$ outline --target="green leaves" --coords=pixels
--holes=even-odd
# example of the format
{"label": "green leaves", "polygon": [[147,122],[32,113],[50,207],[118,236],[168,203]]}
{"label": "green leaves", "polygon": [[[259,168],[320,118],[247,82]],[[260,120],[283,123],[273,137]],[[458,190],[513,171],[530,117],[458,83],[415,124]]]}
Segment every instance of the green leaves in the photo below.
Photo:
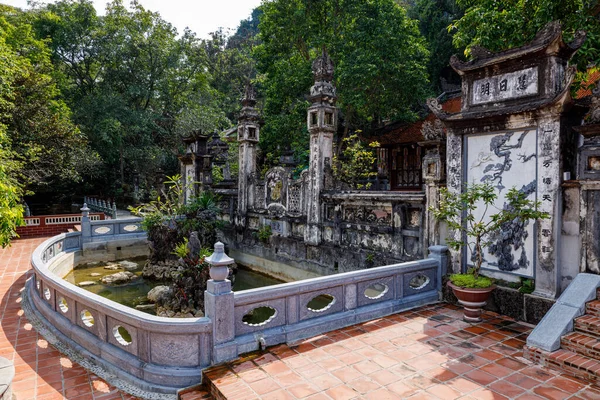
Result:
{"label": "green leaves", "polygon": [[[476,254],[476,264],[474,270],[475,277],[477,277],[482,261],[482,248],[491,244],[490,236],[499,229],[503,223],[515,220],[525,221],[549,218],[549,214],[538,210],[539,202],[528,199],[526,194],[514,188],[509,189],[505,197],[505,206],[499,209],[495,205],[498,196],[494,187],[489,183],[467,185],[461,193],[450,192],[447,188],[441,188],[438,208],[431,207],[429,210],[437,220],[445,222],[451,230],[457,232],[456,236],[447,240],[447,244],[456,251],[465,245]],[[483,207],[483,211],[477,211],[477,207]]]}
{"label": "green leaves", "polygon": [[600,22],[597,17],[590,14],[595,2],[576,0],[542,0],[538,1],[516,0],[503,1],[491,0],[457,0],[458,4],[466,9],[464,16],[449,26],[450,31],[454,33],[453,42],[456,47],[466,47],[465,54],[469,57],[471,47],[478,45],[485,47],[493,51],[499,51],[526,44],[549,22],[558,20],[562,23],[565,40],[571,40],[577,30],[583,30],[587,32],[587,39],[573,59],[580,69],[584,70],[591,64],[600,65]]}
{"label": "green leaves", "polygon": [[379,147],[379,143],[375,142],[370,143],[368,148],[361,142],[356,134],[354,134],[343,140],[344,148],[340,157],[334,156],[333,165],[333,171],[336,178],[337,179],[348,184],[354,189],[370,188],[371,183],[363,183],[367,180],[376,176],[378,174],[373,169],[377,159],[373,148]]}
{"label": "green leaves", "polygon": [[265,126],[261,136],[261,147],[265,153],[278,154],[290,146],[297,153],[308,147],[308,133],[305,126],[307,103],[305,99],[313,82],[310,63],[325,47],[335,63],[335,84],[338,89],[338,105],[348,132],[358,129],[370,132],[385,120],[413,120],[428,91],[427,62],[429,55],[416,23],[408,18],[404,9],[391,0],[277,0],[265,3],[261,6],[263,13],[259,23],[261,44],[254,48],[253,55],[257,58],[258,82],[265,98],[264,111]]}

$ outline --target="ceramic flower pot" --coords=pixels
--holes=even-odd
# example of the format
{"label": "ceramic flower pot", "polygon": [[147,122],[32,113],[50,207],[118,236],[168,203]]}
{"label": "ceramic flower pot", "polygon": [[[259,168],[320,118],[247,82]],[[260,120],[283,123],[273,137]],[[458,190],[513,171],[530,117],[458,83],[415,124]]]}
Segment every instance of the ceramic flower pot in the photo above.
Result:
{"label": "ceramic flower pot", "polygon": [[487,288],[464,288],[456,286],[449,281],[448,285],[453,291],[459,302],[464,308],[464,320],[467,322],[481,322],[481,315],[482,307],[486,304],[489,297],[496,286],[494,285]]}

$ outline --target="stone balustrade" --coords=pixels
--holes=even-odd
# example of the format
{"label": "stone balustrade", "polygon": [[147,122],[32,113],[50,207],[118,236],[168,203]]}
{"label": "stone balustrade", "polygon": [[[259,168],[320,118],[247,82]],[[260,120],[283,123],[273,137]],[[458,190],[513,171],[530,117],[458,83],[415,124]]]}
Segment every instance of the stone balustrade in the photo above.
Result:
{"label": "stone balustrade", "polygon": [[[430,250],[430,258],[422,260],[338,274],[232,293],[229,282],[209,281],[207,294],[212,300],[205,302],[207,316],[227,314],[213,329],[213,363],[219,363],[236,357],[241,354],[264,347],[297,340],[384,316],[424,304],[438,301],[441,288],[441,278],[446,270],[447,259],[445,246],[432,246]],[[263,313],[263,320],[251,321],[254,313]],[[223,313],[223,310],[232,308],[232,312]]]}
{"label": "stone balustrade", "polygon": [[117,219],[117,209],[116,202],[112,201],[94,197],[84,196],[84,202],[92,211],[101,212],[105,214],[113,219]]}
{"label": "stone balustrade", "polygon": [[[157,394],[172,395],[180,388],[199,383],[202,369],[210,365],[237,358],[240,354],[263,347],[305,338],[421,305],[438,301],[441,281],[447,265],[446,246],[431,247],[429,259],[339,274],[233,293],[229,280],[209,280],[205,298],[205,318],[168,318],[153,316],[119,304],[78,287],[61,278],[78,264],[103,257],[112,257],[106,249],[122,249],[123,243],[145,242],[140,219],[99,221],[89,221],[88,209],[83,208],[82,231],[58,235],[46,241],[35,250],[32,257],[34,276],[27,284],[23,307],[32,323],[57,348],[121,389],[145,398],[159,398]],[[129,254],[133,255],[134,247],[129,247]],[[139,246],[140,252],[146,251],[145,246]]]}

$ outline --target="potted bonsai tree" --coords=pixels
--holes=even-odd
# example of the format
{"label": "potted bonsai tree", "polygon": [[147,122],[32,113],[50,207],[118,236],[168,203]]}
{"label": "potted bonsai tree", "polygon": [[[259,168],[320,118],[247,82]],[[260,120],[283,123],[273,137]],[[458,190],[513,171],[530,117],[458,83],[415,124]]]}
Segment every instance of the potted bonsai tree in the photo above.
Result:
{"label": "potted bonsai tree", "polygon": [[[498,195],[491,183],[476,183],[465,186],[463,193],[451,193],[445,188],[441,188],[439,207],[429,209],[437,220],[446,222],[449,228],[455,232],[455,236],[446,240],[448,246],[456,250],[466,246],[474,265],[466,273],[454,274],[450,275],[449,286],[464,308],[464,320],[470,322],[481,322],[481,309],[486,303],[495,286],[493,280],[480,274],[480,270],[484,260],[484,249],[492,244],[494,237],[502,227],[516,221],[526,224],[530,220],[548,218],[549,214],[538,210],[539,202],[528,199],[526,193],[513,188],[507,192],[504,205],[501,209],[495,206]],[[476,213],[478,206],[482,208]]]}

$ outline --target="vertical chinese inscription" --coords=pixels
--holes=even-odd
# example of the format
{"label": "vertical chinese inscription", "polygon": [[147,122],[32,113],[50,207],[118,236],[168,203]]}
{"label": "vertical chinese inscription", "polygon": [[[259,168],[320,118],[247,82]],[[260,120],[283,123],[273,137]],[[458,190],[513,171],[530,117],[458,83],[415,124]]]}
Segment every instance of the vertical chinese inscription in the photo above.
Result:
{"label": "vertical chinese inscription", "polygon": [[538,248],[539,262],[542,269],[549,271],[554,268],[555,248],[554,233],[554,212],[558,187],[559,166],[558,141],[558,128],[557,123],[551,122],[540,125],[539,145],[539,152],[540,156],[539,165],[539,175],[541,184],[538,187],[538,195],[541,202],[540,206],[541,210],[549,213],[551,218],[540,220],[539,249]]}

